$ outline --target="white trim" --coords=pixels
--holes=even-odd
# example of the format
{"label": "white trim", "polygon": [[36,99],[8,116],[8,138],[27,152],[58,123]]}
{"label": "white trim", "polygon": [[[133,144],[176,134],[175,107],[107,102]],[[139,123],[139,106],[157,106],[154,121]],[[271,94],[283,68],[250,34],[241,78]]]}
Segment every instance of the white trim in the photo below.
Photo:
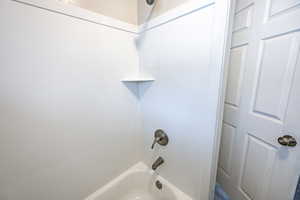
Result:
{"label": "white trim", "polygon": [[172,9],[171,10],[166,12],[166,13],[152,19],[150,21],[143,24],[139,26],[139,33],[142,33],[149,30],[165,24],[187,15],[205,8],[210,6],[214,4],[216,0],[198,0],[196,1],[190,1]]}
{"label": "white trim", "polygon": [[216,0],[215,11],[213,30],[213,36],[210,65],[219,67],[212,67],[212,69],[217,69],[211,73],[218,74],[218,78],[210,80],[212,87],[217,87],[219,94],[218,99],[214,99],[217,101],[215,110],[216,112],[214,145],[213,150],[211,170],[210,178],[209,199],[212,200],[214,199],[214,194],[218,164],[219,150],[220,145],[223,116],[226,88],[228,69],[229,58],[230,52],[233,24],[234,18],[236,0]]}
{"label": "white trim", "polygon": [[76,6],[57,1],[51,0],[10,0],[12,1],[35,7],[46,10],[64,15],[82,20],[92,23],[109,27],[115,29],[131,33],[137,34],[138,32],[138,26],[136,25],[127,23],[113,18],[109,17],[93,12],[87,10]]}
{"label": "white trim", "polygon": [[130,24],[113,18],[102,15],[98,13],[92,12],[74,5],[68,4],[62,2],[51,0],[11,0],[11,1],[38,8],[57,13],[82,20],[115,29],[135,34],[139,34],[154,28],[165,24],[187,15],[205,8],[214,4],[216,0],[196,0],[185,3],[166,12],[166,13],[159,16],[139,26],[134,24]]}

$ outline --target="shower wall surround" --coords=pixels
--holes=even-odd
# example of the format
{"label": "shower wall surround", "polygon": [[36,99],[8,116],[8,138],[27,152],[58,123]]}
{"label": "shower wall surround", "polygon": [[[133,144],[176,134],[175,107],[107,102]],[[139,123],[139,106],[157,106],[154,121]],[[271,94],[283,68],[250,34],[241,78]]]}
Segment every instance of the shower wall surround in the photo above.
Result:
{"label": "shower wall surround", "polygon": [[[143,121],[145,149],[145,162],[149,164],[160,155],[166,160],[160,171],[161,175],[188,194],[194,199],[208,199],[207,192],[205,192],[205,188],[209,182],[211,157],[213,149],[214,129],[215,125],[212,120],[215,114],[209,105],[211,103],[208,98],[211,91],[210,80],[213,70],[210,66],[210,57],[212,42],[212,26],[213,22],[214,6],[211,1],[203,1],[195,6],[195,10],[185,16],[157,25],[151,28],[140,36],[141,41],[139,46],[141,70],[147,72],[155,77],[155,82],[140,85],[142,117]],[[152,142],[153,134],[156,128],[161,128],[168,134],[170,141],[167,147],[161,147],[157,146],[154,152],[148,150]],[[172,13],[168,13],[159,17],[155,21],[164,21]],[[214,95],[218,96],[218,91],[215,91]]]}
{"label": "shower wall surround", "polygon": [[[0,164],[0,200],[79,200],[84,198],[140,160],[139,149],[141,149],[138,128],[139,116],[136,97],[119,81],[127,74],[135,73],[138,65],[138,57],[134,42],[135,34],[96,24],[35,7],[9,0],[0,0],[0,23],[1,29],[0,44]],[[138,90],[133,85],[131,90]]]}
{"label": "shower wall surround", "polygon": [[[0,125],[0,200],[34,199],[47,200],[59,199],[68,200],[80,200],[92,193],[137,162],[142,161],[150,166],[159,154],[164,157],[165,162],[157,171],[165,178],[196,200],[200,199],[207,200],[213,172],[214,158],[214,148],[216,144],[217,102],[220,95],[218,84],[221,80],[221,65],[212,62],[214,39],[213,26],[216,6],[213,0],[195,0],[184,3],[185,1],[162,0],[156,7],[158,17],[140,27],[103,16],[73,6],[50,0],[2,0],[0,3],[1,49],[0,64]],[[150,148],[154,132],[159,127],[168,134],[170,141],[167,147],[156,146],[153,152]],[[124,83],[119,81],[139,72],[155,77],[155,82],[139,83]],[[166,6],[167,2],[171,3],[169,8],[160,6]]]}

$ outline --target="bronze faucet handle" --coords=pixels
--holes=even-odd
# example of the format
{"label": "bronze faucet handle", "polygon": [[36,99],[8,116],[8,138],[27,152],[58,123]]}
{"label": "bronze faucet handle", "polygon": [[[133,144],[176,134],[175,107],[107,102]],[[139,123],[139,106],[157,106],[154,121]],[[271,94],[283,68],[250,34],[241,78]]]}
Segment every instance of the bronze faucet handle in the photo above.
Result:
{"label": "bronze faucet handle", "polygon": [[155,144],[158,143],[159,138],[154,138],[154,140],[151,146],[151,149],[154,149]]}
{"label": "bronze faucet handle", "polygon": [[159,145],[166,146],[168,144],[169,140],[168,136],[167,135],[163,130],[159,129],[157,131],[156,129],[154,136],[154,140],[151,146],[151,149],[153,149],[156,143],[161,144]]}

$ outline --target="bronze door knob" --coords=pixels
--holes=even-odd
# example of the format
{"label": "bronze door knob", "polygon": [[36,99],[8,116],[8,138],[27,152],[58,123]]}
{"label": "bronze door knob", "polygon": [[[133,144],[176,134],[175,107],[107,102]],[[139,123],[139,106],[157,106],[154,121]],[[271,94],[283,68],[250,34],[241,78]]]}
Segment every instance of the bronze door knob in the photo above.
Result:
{"label": "bronze door knob", "polygon": [[297,144],[297,142],[295,138],[289,135],[284,135],[283,137],[279,137],[278,140],[279,144],[281,144],[283,146],[295,147]]}

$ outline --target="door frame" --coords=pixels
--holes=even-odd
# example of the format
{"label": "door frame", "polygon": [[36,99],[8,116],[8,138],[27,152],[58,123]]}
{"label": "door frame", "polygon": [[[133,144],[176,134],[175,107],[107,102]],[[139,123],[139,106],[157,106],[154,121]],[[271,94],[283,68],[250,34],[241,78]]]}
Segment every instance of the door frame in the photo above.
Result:
{"label": "door frame", "polygon": [[216,179],[217,174],[219,153],[221,139],[222,129],[222,125],[224,109],[224,104],[226,92],[228,73],[230,52],[232,36],[232,30],[233,28],[236,0],[216,0],[214,21],[213,30],[214,35],[213,36],[211,55],[210,66],[218,66],[210,68],[216,70],[214,72],[218,74],[218,79],[211,79],[210,86],[217,88],[218,94],[219,94],[217,99],[215,99],[215,109],[216,113],[215,126],[215,133],[213,145],[212,159],[209,190],[209,200],[214,200]]}

